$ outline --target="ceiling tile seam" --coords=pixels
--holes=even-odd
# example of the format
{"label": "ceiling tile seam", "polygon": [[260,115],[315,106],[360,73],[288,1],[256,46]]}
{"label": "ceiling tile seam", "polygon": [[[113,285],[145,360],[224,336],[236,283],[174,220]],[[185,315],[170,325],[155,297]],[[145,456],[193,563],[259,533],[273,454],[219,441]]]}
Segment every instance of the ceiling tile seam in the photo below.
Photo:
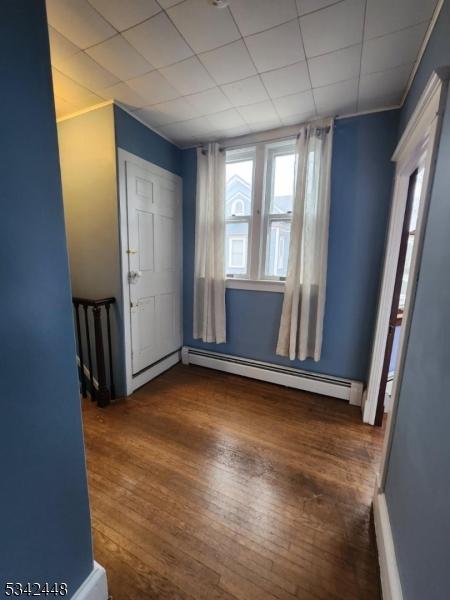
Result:
{"label": "ceiling tile seam", "polygon": [[358,111],[360,107],[360,89],[362,69],[362,63],[364,44],[366,30],[367,24],[367,0],[365,0],[364,6],[363,21],[362,37],[359,64],[359,72],[357,88],[356,105],[356,110]]}
{"label": "ceiling tile seam", "polygon": [[297,6],[297,10],[299,17],[300,18],[313,14],[318,13],[343,2],[346,0],[335,0],[337,1],[333,2],[326,6],[316,9],[307,12],[300,15],[298,9],[298,5],[296,2]]}
{"label": "ceiling tile seam", "polygon": [[[92,94],[101,98],[101,96],[96,92],[92,90],[86,86],[80,83],[74,79],[70,76],[64,73],[59,69],[53,66],[53,69],[65,77],[69,79],[74,83],[85,90]],[[74,102],[73,100],[69,100],[59,95],[59,97],[60,97],[64,99],[68,102]]]}
{"label": "ceiling tile seam", "polygon": [[[245,39],[258,36],[259,35],[278,28],[298,20],[299,16],[297,16],[293,18],[283,22],[276,25],[274,25],[260,31],[244,36],[243,35],[239,28],[238,29],[241,34],[241,36]],[[235,22],[237,27],[238,27],[236,20]],[[342,1],[344,0],[339,0]]]}
{"label": "ceiling tile seam", "polygon": [[[252,33],[247,36],[248,37],[273,29],[280,26],[292,21],[296,19],[294,18],[292,19],[287,19],[284,21],[275,25],[273,25],[265,29],[258,31]],[[226,8],[228,9],[239,32],[243,38],[245,37],[239,27],[237,21],[234,16],[232,9],[232,3]],[[296,4],[296,0],[292,0],[295,2]]]}
{"label": "ceiling tile seam", "polygon": [[[270,94],[260,74],[252,55],[251,54],[245,39],[233,14],[230,8],[228,8],[229,11],[237,29],[240,34],[243,41],[248,54],[256,72],[256,74],[266,93],[273,109],[281,123],[281,119],[277,110],[273,102]],[[249,127],[251,126],[239,109],[240,108],[236,108],[244,121]],[[257,103],[251,103],[254,104],[259,104]]]}
{"label": "ceiling tile seam", "polygon": [[[92,45],[84,49],[81,49],[76,53],[72,56],[75,56],[81,52],[85,53],[87,57],[94,61],[99,67],[99,68],[103,69],[112,76],[117,78],[119,82],[127,83],[127,82],[137,78],[133,77],[128,79],[122,79],[98,63],[94,58],[87,54],[86,50],[99,45],[106,41],[111,39],[117,35],[123,35],[119,32],[111,25],[117,33],[107,38],[101,42]],[[300,22],[299,24],[300,35],[305,56],[307,66],[308,74],[310,80],[311,86],[309,89],[314,89],[311,82],[311,78],[308,60],[310,59],[328,55],[338,51],[348,49],[359,44],[352,44],[348,46],[343,47],[333,51],[309,57],[306,57],[306,55],[301,28]],[[258,75],[261,73],[267,73],[278,70],[278,68],[272,69],[265,71],[258,71],[258,70],[249,50],[241,31],[240,30],[237,23],[234,18],[230,10],[230,12],[232,17],[238,30],[241,35],[241,39],[243,40],[247,50]],[[217,86],[222,85],[217,82],[212,74],[207,68],[204,64],[200,57],[200,54],[197,55],[194,51],[192,47],[188,44],[184,37],[175,25],[171,19],[169,15],[167,15],[169,19],[177,30],[180,35],[187,44],[190,49],[197,58],[201,61],[203,66],[207,69],[208,72],[215,82]],[[131,47],[151,66],[151,70],[147,71],[138,77],[143,77],[148,74],[157,70],[162,77],[166,79],[159,69],[155,68],[140,52],[136,50],[134,46],[130,44]],[[91,90],[82,84],[78,82],[78,80],[74,79],[68,75],[60,69],[56,69],[70,78],[77,83],[90,90],[94,94],[98,95],[98,91]],[[410,29],[428,21],[422,21],[418,23],[392,32],[393,33]],[[158,15],[152,15],[152,17],[145,19],[139,23],[135,24],[133,27],[150,20]],[[366,26],[366,16],[367,0],[366,0],[365,4],[364,19],[364,29]],[[173,66],[187,59],[183,59],[175,62],[164,66],[166,67]],[[260,77],[260,81],[261,81],[265,89],[268,94],[270,100],[272,99],[264,83]],[[391,34],[383,34],[385,35],[373,37],[369,39],[377,39]],[[225,47],[230,44],[228,43],[217,47],[213,49],[213,50]],[[289,65],[285,65],[286,67],[294,65],[305,61],[297,61]],[[285,24],[291,22],[298,19],[292,19],[283,23]],[[263,31],[266,31],[280,26],[278,25],[267,29]],[[234,83],[242,80],[236,80],[227,83]],[[57,31],[66,39],[67,39],[61,32]],[[182,0],[183,1],[177,4],[180,4],[187,0]],[[319,10],[324,10],[328,7],[323,8]],[[129,43],[124,37],[125,42]],[[161,11],[167,14],[165,10]],[[274,107],[277,113],[278,114],[276,107]],[[337,4],[344,0],[340,0]],[[363,34],[363,42],[365,38]],[[145,105],[146,107],[153,105]],[[102,18],[104,17],[99,13]],[[326,87],[324,86],[317,86],[320,87]],[[319,12],[318,10],[313,12]],[[206,89],[212,89],[211,87]],[[358,90],[358,96],[359,94],[359,88]],[[94,11],[96,9],[93,7]],[[116,83],[112,85],[117,85]],[[256,35],[258,34],[251,34]],[[361,69],[361,62],[360,67]],[[249,36],[247,37],[253,37]],[[202,54],[206,53],[201,53]]]}
{"label": "ceiling tile seam", "polygon": [[[110,87],[114,85],[118,85],[120,83],[125,83],[133,78],[126,80],[122,79],[104,67],[99,63],[84,50],[81,50],[67,58],[70,59],[80,54],[84,54],[87,58],[93,61],[99,68],[118,80],[114,83],[106,87]],[[83,84],[72,76],[60,68],[57,70],[67,77],[71,79],[76,83],[90,90],[90,88],[88,88]],[[141,75],[144,76],[157,70],[153,67],[151,70]],[[92,90],[93,93],[98,94],[98,92]],[[98,88],[99,90],[106,88]]]}
{"label": "ceiling tile seam", "polygon": [[[151,70],[143,74],[144,75],[158,69],[138,50],[123,36],[121,32],[117,33],[127,45],[128,44],[144,61],[150,65],[151,69]],[[113,36],[111,37],[106,39],[101,42],[94,44],[90,46],[83,51],[87,52],[86,51],[101,45],[105,42],[110,40],[117,36]]]}
{"label": "ceiling tile seam", "polygon": [[382,73],[387,73],[394,70],[402,68],[402,67],[411,66],[415,63],[415,59],[408,61],[392,67],[388,67],[388,68],[370,72],[371,73],[361,73],[361,74],[360,78],[369,77],[373,75],[378,75]]}
{"label": "ceiling tile seam", "polygon": [[[95,6],[89,1],[91,0],[87,0],[87,1],[89,5],[96,14],[104,21],[108,24],[109,24],[112,29],[118,33],[119,33],[115,26],[103,15],[99,12]],[[107,38],[106,37],[105,42]],[[114,36],[109,36],[112,37]]]}
{"label": "ceiling tile seam", "polygon": [[382,38],[399,33],[406,31],[409,29],[412,29],[420,25],[425,23],[430,24],[431,22],[431,18],[429,19],[422,20],[401,28],[385,33],[371,37],[366,37],[365,36],[364,41],[370,41]]}
{"label": "ceiling tile seam", "polygon": [[302,30],[301,27],[300,19],[298,19],[298,24],[300,32],[300,36],[304,54],[305,56],[306,67],[307,69],[309,80],[311,87],[311,93],[313,100],[315,116],[319,115],[318,114],[318,110],[315,97],[312,90],[312,81],[309,63],[306,54],[306,48],[304,43]]}
{"label": "ceiling tile seam", "polygon": [[312,60],[318,58],[320,58],[333,54],[361,45],[363,45],[363,39],[362,41],[341,47],[334,50],[328,51],[320,54],[309,56],[304,59],[307,61]]}
{"label": "ceiling tile seam", "polygon": [[[179,1],[169,7],[171,8],[179,5],[186,1],[184,0],[179,0]],[[163,7],[159,1],[160,0],[156,0],[157,4],[160,6],[161,10],[165,12],[167,9]]]}

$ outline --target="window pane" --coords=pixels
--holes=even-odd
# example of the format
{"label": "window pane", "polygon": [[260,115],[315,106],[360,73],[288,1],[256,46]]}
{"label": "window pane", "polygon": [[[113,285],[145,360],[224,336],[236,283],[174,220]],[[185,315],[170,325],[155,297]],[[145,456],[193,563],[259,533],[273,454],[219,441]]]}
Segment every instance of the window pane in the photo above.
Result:
{"label": "window pane", "polygon": [[226,274],[241,275],[247,275],[247,270],[248,238],[249,226],[247,222],[234,222],[226,224],[225,239]]}
{"label": "window pane", "polygon": [[270,205],[270,214],[284,214],[292,212],[294,185],[295,154],[293,154],[275,155],[272,163],[273,175],[273,182],[272,195]]}
{"label": "window pane", "polygon": [[253,183],[253,160],[237,161],[226,163],[226,202],[225,212],[226,218],[234,216],[247,216],[251,214],[252,185]]}
{"label": "window pane", "polygon": [[270,276],[283,277],[287,277],[287,271],[291,225],[291,221],[271,221],[269,226],[268,239],[267,256],[266,275]]}

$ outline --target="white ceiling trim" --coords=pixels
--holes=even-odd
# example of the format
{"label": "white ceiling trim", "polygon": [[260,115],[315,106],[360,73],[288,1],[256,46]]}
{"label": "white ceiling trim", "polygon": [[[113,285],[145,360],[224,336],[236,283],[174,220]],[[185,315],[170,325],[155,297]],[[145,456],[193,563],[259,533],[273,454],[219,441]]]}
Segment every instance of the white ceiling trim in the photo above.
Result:
{"label": "white ceiling trim", "polygon": [[411,87],[417,71],[421,61],[429,42],[431,36],[444,3],[444,0],[438,0],[437,4],[426,32],[418,55],[411,73],[405,90],[401,101],[400,106],[403,106]]}

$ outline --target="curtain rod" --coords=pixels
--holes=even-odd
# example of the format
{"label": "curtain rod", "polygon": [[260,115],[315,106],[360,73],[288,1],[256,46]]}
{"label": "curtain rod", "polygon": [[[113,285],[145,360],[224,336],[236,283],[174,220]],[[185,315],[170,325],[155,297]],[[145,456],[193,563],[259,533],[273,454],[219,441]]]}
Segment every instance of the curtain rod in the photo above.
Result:
{"label": "curtain rod", "polygon": [[[268,139],[266,143],[273,141],[287,139],[291,139],[295,136],[297,140],[301,132],[299,131],[296,135],[293,131],[292,134],[282,135],[278,137]],[[231,149],[242,147],[238,143],[237,145],[221,147],[219,149],[220,153]],[[260,143],[265,143],[265,140],[259,140],[254,142],[243,142],[242,146],[245,146]],[[206,156],[206,151],[205,147],[206,143],[197,145],[195,148],[199,148],[202,150],[202,154]],[[330,130],[330,126],[329,126],[323,128],[327,134]],[[226,144],[227,140],[222,140],[222,143]],[[339,117],[335,116],[333,118],[334,120]],[[320,126],[316,128],[321,129]],[[300,124],[299,127],[303,127]],[[332,125],[335,127],[335,124]],[[254,135],[258,135],[257,133]]]}

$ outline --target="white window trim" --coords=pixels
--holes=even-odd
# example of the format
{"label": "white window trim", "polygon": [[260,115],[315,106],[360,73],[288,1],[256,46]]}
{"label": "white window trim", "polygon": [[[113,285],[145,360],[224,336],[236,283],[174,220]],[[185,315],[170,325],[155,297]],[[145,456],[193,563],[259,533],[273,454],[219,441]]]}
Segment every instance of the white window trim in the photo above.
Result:
{"label": "white window trim", "polygon": [[251,204],[252,208],[251,215],[226,218],[226,223],[235,222],[247,222],[249,227],[247,255],[247,274],[226,275],[226,287],[232,289],[246,289],[252,291],[271,291],[280,293],[284,292],[285,281],[283,277],[265,275],[266,265],[266,241],[269,223],[271,219],[292,221],[292,214],[280,214],[268,215],[269,201],[266,192],[267,149],[269,145],[284,144],[292,143],[294,136],[288,138],[261,140],[253,144],[246,144],[241,147],[228,148],[228,151],[236,151],[237,160],[245,160],[245,156],[238,158],[240,150],[244,155],[246,148],[250,153],[254,148],[254,166]]}
{"label": "white window trim", "polygon": [[284,281],[265,280],[254,280],[235,277],[237,278],[226,278],[226,288],[231,289],[254,291],[260,291],[271,292],[284,293],[285,283]]}

